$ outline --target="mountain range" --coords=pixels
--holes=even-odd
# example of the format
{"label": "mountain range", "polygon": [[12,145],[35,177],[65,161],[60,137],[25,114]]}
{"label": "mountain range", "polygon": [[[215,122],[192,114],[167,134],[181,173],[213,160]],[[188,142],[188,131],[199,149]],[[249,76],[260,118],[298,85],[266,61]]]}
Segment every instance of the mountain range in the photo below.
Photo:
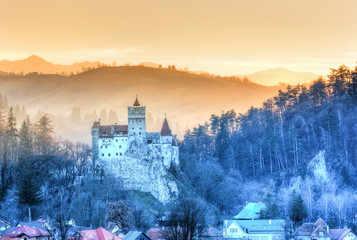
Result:
{"label": "mountain range", "polygon": [[[75,63],[70,65],[54,64],[36,55],[33,55],[25,59],[12,61],[6,60],[0,61],[0,76],[5,75],[8,73],[21,73],[25,74],[33,72],[48,74],[71,74],[71,73],[75,74],[83,71],[89,68],[95,68],[104,64],[97,61],[93,62],[85,61],[86,62]],[[241,78],[247,77],[251,81],[262,85],[269,86],[284,84],[289,84],[291,85],[309,83],[318,77],[317,74],[309,72],[298,72],[283,68],[273,68],[249,74],[236,75]],[[138,65],[141,66],[155,68],[161,67],[161,65],[153,62],[143,62]],[[194,71],[190,73],[202,74],[206,72],[198,71]]]}

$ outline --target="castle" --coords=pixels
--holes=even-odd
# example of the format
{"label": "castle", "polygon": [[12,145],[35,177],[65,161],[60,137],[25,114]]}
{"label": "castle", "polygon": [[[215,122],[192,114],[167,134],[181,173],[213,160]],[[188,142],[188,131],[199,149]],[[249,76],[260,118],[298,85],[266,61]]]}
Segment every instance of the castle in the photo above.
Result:
{"label": "castle", "polygon": [[168,171],[171,167],[179,168],[179,152],[177,142],[177,136],[172,135],[166,116],[162,125],[161,132],[146,132],[146,110],[145,106],[141,106],[137,98],[132,106],[128,106],[128,125],[117,125],[116,123],[111,125],[101,125],[100,121],[95,121],[91,129],[92,141],[92,150],[93,158],[98,160],[105,165],[105,167],[122,180],[122,188],[130,190],[138,190],[150,193],[161,202],[166,202],[173,198],[179,193],[175,182],[170,179]]}

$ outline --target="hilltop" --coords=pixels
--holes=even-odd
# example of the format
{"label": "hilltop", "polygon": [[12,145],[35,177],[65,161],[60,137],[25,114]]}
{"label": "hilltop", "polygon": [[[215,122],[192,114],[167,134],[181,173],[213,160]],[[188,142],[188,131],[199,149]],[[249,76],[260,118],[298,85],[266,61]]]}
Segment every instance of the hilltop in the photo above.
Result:
{"label": "hilltop", "polygon": [[[238,112],[246,111],[251,106],[258,106],[266,99],[274,95],[279,90],[278,86],[268,87],[235,77],[224,77],[205,74],[196,74],[164,68],[154,68],[139,66],[122,66],[118,67],[103,67],[67,77],[54,74],[28,74],[24,76],[0,76],[1,94],[8,97],[9,102],[24,105],[30,113],[37,113],[39,110],[57,115],[68,115],[74,106],[81,107],[83,111],[98,111],[102,108],[112,109],[116,110],[122,123],[126,123],[126,107],[132,104],[137,93],[142,104],[147,106],[147,111],[151,112],[153,116],[162,118],[166,112],[174,132],[179,129],[183,130],[205,120],[213,113],[234,109]],[[90,124],[96,119],[84,119],[88,122],[82,126],[81,135],[89,137]],[[68,128],[64,129],[69,134],[57,131],[65,137],[70,137],[74,127],[68,124]]]}

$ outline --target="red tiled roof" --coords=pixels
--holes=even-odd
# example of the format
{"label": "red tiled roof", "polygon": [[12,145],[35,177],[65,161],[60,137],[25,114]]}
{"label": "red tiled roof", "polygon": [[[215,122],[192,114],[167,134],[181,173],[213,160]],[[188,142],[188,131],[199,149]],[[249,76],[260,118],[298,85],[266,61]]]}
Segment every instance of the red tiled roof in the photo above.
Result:
{"label": "red tiled roof", "polygon": [[165,117],[162,127],[161,132],[161,136],[171,136],[171,131],[168,124],[167,120]]}
{"label": "red tiled roof", "polygon": [[92,130],[94,128],[99,128],[100,126],[100,122],[99,121],[95,121],[92,126]]}
{"label": "red tiled roof", "polygon": [[147,232],[147,236],[152,240],[156,240],[163,239],[163,229],[161,228],[150,228]]}
{"label": "red tiled roof", "polygon": [[18,237],[22,235],[26,235],[30,237],[46,236],[50,236],[50,233],[44,230],[38,228],[34,228],[24,225],[6,234],[5,236],[12,238],[14,238]]}
{"label": "red tiled roof", "polygon": [[2,236],[4,237],[0,238],[0,240],[19,240],[19,238],[11,238],[6,236]]}
{"label": "red tiled roof", "polygon": [[122,240],[121,238],[112,233],[101,227],[98,228],[94,230],[88,230],[80,231],[79,233],[81,236],[80,240]]}
{"label": "red tiled roof", "polygon": [[[99,127],[99,136],[102,137],[113,137],[114,134],[119,134],[121,132],[127,133],[128,129],[128,125],[104,125]],[[112,132],[112,127],[114,127],[114,132]]]}

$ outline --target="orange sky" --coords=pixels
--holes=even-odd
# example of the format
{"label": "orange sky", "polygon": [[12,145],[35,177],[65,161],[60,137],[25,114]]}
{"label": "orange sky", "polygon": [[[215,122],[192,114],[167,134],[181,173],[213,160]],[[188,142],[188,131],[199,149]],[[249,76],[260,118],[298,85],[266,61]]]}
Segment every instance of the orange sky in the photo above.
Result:
{"label": "orange sky", "polygon": [[309,71],[321,74],[329,73],[329,68],[343,64],[354,66],[357,59],[357,0],[160,0],[156,1],[120,0],[0,0],[0,59],[20,59],[36,54],[52,62],[66,64],[86,60],[112,63],[115,59],[119,64],[152,61],[166,65],[175,64],[179,67],[188,67],[193,70],[201,70],[224,75],[244,74],[272,67],[285,67],[298,71]]}

